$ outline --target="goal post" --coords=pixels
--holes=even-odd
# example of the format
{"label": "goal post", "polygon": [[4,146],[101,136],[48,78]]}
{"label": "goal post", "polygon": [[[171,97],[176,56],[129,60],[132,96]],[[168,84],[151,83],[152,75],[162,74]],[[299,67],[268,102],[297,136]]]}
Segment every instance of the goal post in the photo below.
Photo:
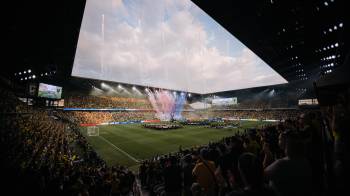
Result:
{"label": "goal post", "polygon": [[99,136],[99,127],[95,126],[89,126],[91,127],[87,127],[87,136]]}

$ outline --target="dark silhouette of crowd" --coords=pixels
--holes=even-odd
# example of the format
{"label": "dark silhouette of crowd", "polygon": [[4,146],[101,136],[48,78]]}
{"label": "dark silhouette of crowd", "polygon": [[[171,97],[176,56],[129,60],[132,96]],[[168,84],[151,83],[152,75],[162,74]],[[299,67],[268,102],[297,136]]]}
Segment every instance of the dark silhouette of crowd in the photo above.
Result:
{"label": "dark silhouette of crowd", "polygon": [[[349,162],[348,156],[344,151],[348,143],[348,133],[344,134],[343,131],[349,131],[349,124],[341,124],[342,128],[335,126],[327,127],[333,118],[327,111],[315,111],[297,116],[294,120],[289,119],[276,125],[269,125],[262,128],[245,130],[231,137],[224,138],[217,142],[212,142],[207,145],[185,149],[180,148],[178,152],[155,157],[151,159],[143,161],[139,169],[139,174],[142,186],[149,191],[151,195],[229,195],[233,196],[242,195],[329,195],[346,190],[345,174],[338,171],[348,172],[348,166],[344,166]],[[342,117],[338,119],[344,122],[347,118],[344,112]],[[342,139],[336,137],[338,131],[343,133]],[[343,141],[341,145],[336,144],[341,140]],[[337,150],[332,147],[341,147]]]}

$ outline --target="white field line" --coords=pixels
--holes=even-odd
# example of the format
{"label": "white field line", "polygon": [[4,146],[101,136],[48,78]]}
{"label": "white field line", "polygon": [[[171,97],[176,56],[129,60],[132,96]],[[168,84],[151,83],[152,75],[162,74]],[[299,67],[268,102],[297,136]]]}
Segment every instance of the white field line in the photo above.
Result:
{"label": "white field line", "polygon": [[139,160],[138,160],[132,156],[128,153],[116,146],[102,136],[99,136],[99,137],[109,144],[116,149],[131,159],[137,163],[139,163]]}

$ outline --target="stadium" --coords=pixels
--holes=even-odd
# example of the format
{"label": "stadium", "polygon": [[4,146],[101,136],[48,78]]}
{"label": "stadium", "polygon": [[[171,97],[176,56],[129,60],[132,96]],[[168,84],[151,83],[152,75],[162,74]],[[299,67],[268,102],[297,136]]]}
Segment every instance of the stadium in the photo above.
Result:
{"label": "stadium", "polygon": [[266,195],[278,196],[301,195],[334,195],[348,192],[349,150],[349,21],[344,0],[284,1],[275,0],[247,1],[153,0],[66,0],[58,2],[13,2],[6,6],[5,30],[3,68],[0,74],[1,116],[0,145],[2,193],[12,195],[91,195],[114,196],[207,196]]}

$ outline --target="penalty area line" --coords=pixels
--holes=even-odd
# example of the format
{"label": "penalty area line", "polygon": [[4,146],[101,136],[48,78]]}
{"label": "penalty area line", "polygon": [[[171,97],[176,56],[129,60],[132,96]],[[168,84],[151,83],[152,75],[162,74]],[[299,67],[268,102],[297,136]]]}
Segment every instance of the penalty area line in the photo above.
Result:
{"label": "penalty area line", "polygon": [[105,141],[105,142],[109,144],[116,149],[131,159],[137,163],[139,163],[139,160],[138,160],[132,156],[128,153],[116,146],[112,143],[106,139],[102,136],[97,136],[99,137]]}

